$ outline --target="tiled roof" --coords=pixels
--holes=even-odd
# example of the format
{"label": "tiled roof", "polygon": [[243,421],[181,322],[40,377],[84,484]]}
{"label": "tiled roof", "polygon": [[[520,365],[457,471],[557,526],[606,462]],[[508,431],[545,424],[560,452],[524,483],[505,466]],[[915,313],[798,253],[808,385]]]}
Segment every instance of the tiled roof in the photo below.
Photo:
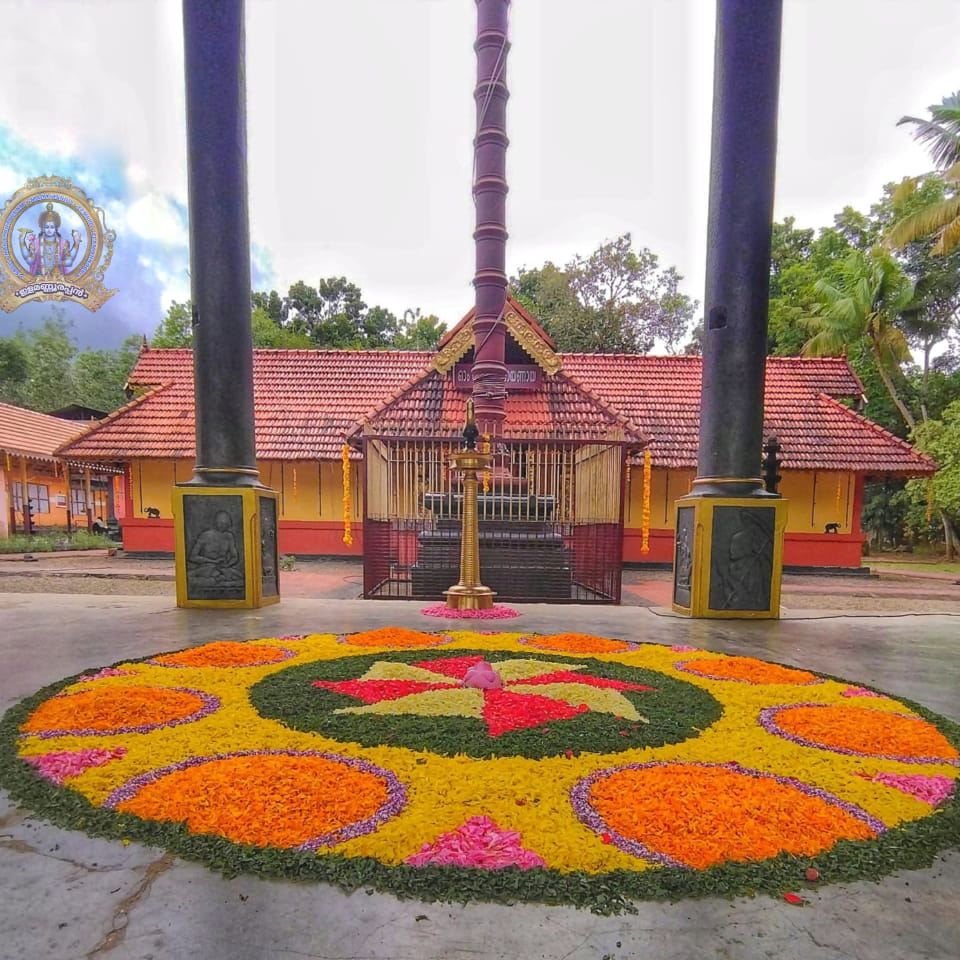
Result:
{"label": "tiled roof", "polygon": [[[257,457],[263,460],[338,459],[343,439],[362,417],[405,383],[425,371],[433,354],[424,352],[377,351],[254,350],[254,386]],[[69,446],[70,456],[108,459],[193,457],[195,452],[192,354],[190,350],[147,350],[143,351],[128,381],[130,386],[153,388],[151,393],[116,412]]]}
{"label": "tiled roof", "polygon": [[[507,395],[504,438],[575,440],[623,440],[634,446],[644,446],[650,440],[640,430],[575,380],[562,373],[544,379],[543,389],[535,393],[519,392]],[[468,393],[456,389],[451,377],[432,371],[370,413],[357,428],[378,436],[452,437],[462,433]]]}
{"label": "tiled roof", "polygon": [[56,449],[85,430],[84,425],[0,402],[0,450],[13,455],[45,460],[53,460]]}
{"label": "tiled roof", "polygon": [[[846,470],[916,475],[933,472],[935,465],[903,441],[836,401],[861,397],[864,388],[843,358],[768,358],[766,366],[764,434],[777,434],[784,448],[784,466],[789,469]],[[628,355],[564,354],[564,370],[577,378],[653,437],[650,447],[655,465],[680,468],[696,468],[697,456],[702,360],[698,357],[659,357]]]}
{"label": "tiled roof", "polygon": [[[265,460],[337,459],[343,439],[376,414],[376,430],[387,433],[403,428],[421,436],[458,432],[462,425],[466,395],[453,390],[450,380],[429,369],[433,353],[388,351],[256,350],[254,366],[258,458]],[[593,436],[616,424],[637,444],[647,435],[656,466],[688,468],[696,467],[701,369],[701,358],[578,354],[563,356],[563,373],[543,381],[548,386],[539,394],[512,394],[508,400],[508,435]],[[858,398],[864,389],[844,359],[768,358],[764,432],[777,434],[783,442],[786,468],[922,475],[936,469],[932,462],[836,400]],[[194,456],[192,353],[187,350],[144,350],[130,378],[131,385],[153,390],[92,428],[66,447],[71,457],[110,460]]]}

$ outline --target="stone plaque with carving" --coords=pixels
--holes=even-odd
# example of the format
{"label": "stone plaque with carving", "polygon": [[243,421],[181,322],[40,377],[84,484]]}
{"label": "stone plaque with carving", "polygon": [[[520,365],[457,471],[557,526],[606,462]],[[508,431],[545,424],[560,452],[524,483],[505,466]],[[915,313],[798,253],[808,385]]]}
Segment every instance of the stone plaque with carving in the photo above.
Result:
{"label": "stone plaque with carving", "polygon": [[691,607],[691,592],[693,553],[693,543],[695,523],[695,510],[692,506],[678,508],[675,542],[674,575],[674,593],[673,600],[677,605],[687,608]]}
{"label": "stone plaque with carving", "polygon": [[241,496],[185,495],[183,501],[186,556],[187,597],[192,600],[243,600],[245,596],[243,501]]}
{"label": "stone plaque with carving", "polygon": [[279,564],[277,530],[276,501],[271,497],[264,496],[259,498],[261,566],[261,592],[264,597],[278,596],[279,592],[278,574]]}
{"label": "stone plaque with carving", "polygon": [[730,610],[761,611],[770,609],[776,513],[774,508],[719,506],[714,509],[709,600],[709,608],[716,610]]}

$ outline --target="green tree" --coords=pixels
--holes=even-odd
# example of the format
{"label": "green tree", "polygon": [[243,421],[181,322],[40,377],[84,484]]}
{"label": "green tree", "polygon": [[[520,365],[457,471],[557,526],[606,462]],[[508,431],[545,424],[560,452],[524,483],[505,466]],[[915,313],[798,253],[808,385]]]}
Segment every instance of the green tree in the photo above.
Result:
{"label": "green tree", "polygon": [[631,235],[627,233],[613,240],[606,241],[587,257],[576,255],[562,270],[549,262],[539,269],[521,269],[510,283],[521,303],[529,308],[555,340],[559,350],[567,352],[645,353],[659,340],[672,352],[676,350],[691,326],[697,303],[679,290],[682,276],[672,267],[660,268],[658,256],[647,248],[633,249]]}
{"label": "green tree", "polygon": [[151,341],[151,345],[158,348],[184,348],[192,346],[192,306],[190,300],[182,303],[174,301],[170,305],[166,314],[154,333]]}
{"label": "green tree", "polygon": [[264,291],[262,292],[255,292],[251,294],[252,306],[254,309],[259,308],[265,311],[266,313],[275,324],[281,325],[283,309],[283,300],[275,289],[268,293]]}
{"label": "green tree", "polygon": [[894,382],[900,364],[910,359],[910,352],[906,337],[895,321],[913,298],[913,286],[893,257],[886,251],[875,248],[867,252],[854,250],[842,262],[838,279],[834,283],[821,277],[812,287],[819,304],[804,323],[813,335],[803,347],[804,354],[813,356],[842,355],[855,343],[866,340],[885,388],[911,430],[917,420],[903,401]]}
{"label": "green tree", "polygon": [[118,350],[84,350],[76,355],[73,365],[72,377],[74,385],[73,402],[99,410],[110,412],[128,402],[125,387],[127,380],[139,353],[142,339],[139,335],[132,335],[125,340]]}
{"label": "green tree", "polygon": [[0,394],[6,389],[16,388],[14,386],[21,383],[28,377],[28,362],[26,352],[22,343],[13,338],[0,338]]}
{"label": "green tree", "polygon": [[939,181],[942,188],[942,196],[914,210],[904,210],[903,214],[891,228],[887,237],[888,244],[895,247],[930,236],[935,237],[930,251],[936,255],[946,255],[960,246],[960,92],[944,97],[940,104],[929,106],[930,119],[904,116],[897,125],[909,124],[914,127],[914,138],[928,146],[935,165],[935,170],[917,177],[906,179],[899,187],[896,199],[903,204],[930,180]]}
{"label": "green tree", "polygon": [[44,320],[42,326],[28,331],[18,330],[13,339],[26,359],[26,376],[19,380],[0,384],[0,398],[9,403],[40,411],[53,410],[75,401],[75,389],[73,377],[73,361],[78,351],[69,334],[69,326],[63,311],[55,308]]}
{"label": "green tree", "polygon": [[428,351],[436,349],[446,330],[445,326],[434,314],[421,315],[420,308],[405,310],[403,321],[394,339],[393,345],[396,349],[416,351]]}
{"label": "green tree", "polygon": [[908,481],[906,490],[909,501],[915,505],[929,505],[926,511],[939,513],[942,522],[948,559],[960,550],[960,544],[955,529],[960,520],[960,399],[947,406],[941,419],[928,421],[918,425],[911,437],[917,448],[930,455],[937,463],[939,468],[932,478]]}
{"label": "green tree", "polygon": [[[253,293],[252,297],[251,328],[254,347],[284,349],[305,349],[313,346],[310,337],[294,328],[281,326],[270,313],[270,296]],[[181,303],[173,302],[154,334],[151,345],[157,348],[191,348],[193,340],[191,317],[192,305],[190,301]],[[266,302],[266,307],[259,305]]]}
{"label": "green tree", "polygon": [[800,354],[809,337],[806,319],[817,310],[818,300],[814,288],[817,281],[823,279],[837,282],[840,278],[840,265],[853,249],[849,238],[862,236],[861,215],[848,207],[834,218],[834,226],[817,231],[809,228],[796,228],[792,216],[772,225],[771,266],[768,335],[768,354],[780,356],[795,356]]}
{"label": "green tree", "polygon": [[289,349],[311,349],[313,344],[307,335],[281,326],[275,322],[267,311],[260,307],[255,307],[251,312],[252,335],[253,344],[255,348]]}

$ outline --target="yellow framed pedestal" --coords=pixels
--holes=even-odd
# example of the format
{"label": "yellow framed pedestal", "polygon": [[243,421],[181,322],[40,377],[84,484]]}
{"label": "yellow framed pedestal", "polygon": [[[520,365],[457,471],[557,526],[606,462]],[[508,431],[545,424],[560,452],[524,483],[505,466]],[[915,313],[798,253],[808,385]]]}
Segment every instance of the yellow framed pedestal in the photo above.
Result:
{"label": "yellow framed pedestal", "polygon": [[256,608],[279,601],[279,563],[277,533],[277,493],[266,488],[183,485],[173,489],[177,607],[200,608]]}
{"label": "yellow framed pedestal", "polygon": [[696,618],[741,618],[774,619],[779,618],[784,534],[789,503],[780,497],[688,497],[677,501],[672,609],[677,613]]}

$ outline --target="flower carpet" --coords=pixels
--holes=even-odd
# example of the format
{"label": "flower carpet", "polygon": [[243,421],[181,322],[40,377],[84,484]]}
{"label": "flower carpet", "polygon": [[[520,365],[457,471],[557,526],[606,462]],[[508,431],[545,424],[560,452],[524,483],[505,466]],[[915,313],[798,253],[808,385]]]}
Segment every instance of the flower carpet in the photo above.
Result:
{"label": "flower carpet", "polygon": [[0,725],[0,779],[18,802],[62,825],[105,836],[140,839],[231,873],[330,881],[347,889],[377,888],[420,899],[530,900],[583,905],[606,912],[630,908],[631,899],[796,890],[809,870],[826,882],[880,877],[891,870],[924,866],[960,839],[959,726],[916,705],[849,682],[747,657],[579,634],[538,635],[487,630],[429,633],[393,627],[340,636],[334,632],[209,644],[99,668],[40,691],[9,711]]}

